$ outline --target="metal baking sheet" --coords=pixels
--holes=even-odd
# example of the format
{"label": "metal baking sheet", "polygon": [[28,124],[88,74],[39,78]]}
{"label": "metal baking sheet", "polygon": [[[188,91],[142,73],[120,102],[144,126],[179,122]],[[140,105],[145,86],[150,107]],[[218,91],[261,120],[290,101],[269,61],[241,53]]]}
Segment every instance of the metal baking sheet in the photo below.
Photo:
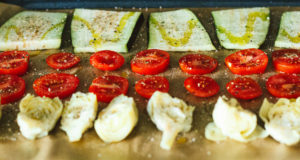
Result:
{"label": "metal baking sheet", "polygon": [[248,6],[246,7],[269,6],[300,6],[300,1],[290,0],[253,0],[249,1],[243,0],[225,0],[227,1],[221,0],[181,0],[126,0],[128,1],[120,0],[115,0],[111,1],[103,0],[64,0],[66,1],[58,0],[1,0],[4,2],[16,4],[28,9],[57,9],[61,8],[66,9],[70,9],[79,7],[90,8],[112,8],[116,7],[131,8],[133,7],[138,8],[146,8],[144,7],[153,8],[159,8],[160,6],[164,8],[174,8],[181,7],[181,8],[188,7],[186,8],[195,7],[243,7]]}
{"label": "metal baking sheet", "polygon": [[[103,75],[119,75],[127,78],[130,84],[128,94],[128,96],[134,97],[139,109],[139,120],[138,124],[130,135],[123,142],[108,144],[104,143],[97,135],[93,128],[89,129],[84,135],[81,141],[74,143],[69,143],[65,133],[59,129],[60,122],[58,122],[54,130],[49,133],[49,136],[33,141],[25,139],[20,133],[16,120],[16,116],[18,112],[18,102],[3,106],[3,113],[0,122],[0,159],[11,160],[21,159],[48,160],[57,160],[70,159],[75,160],[98,159],[173,159],[238,159],[248,160],[279,159],[286,159],[293,160],[300,159],[300,146],[288,147],[277,142],[269,137],[263,140],[256,140],[249,143],[242,143],[231,140],[215,143],[204,138],[204,129],[207,123],[212,121],[211,114],[212,110],[217,99],[220,95],[225,95],[230,97],[225,88],[226,83],[237,76],[232,74],[224,65],[224,58],[229,54],[235,52],[235,50],[226,50],[221,48],[216,36],[211,11],[225,8],[190,8],[198,17],[206,29],[218,50],[210,52],[197,52],[210,55],[218,60],[219,64],[216,70],[212,73],[206,75],[216,80],[220,86],[220,92],[216,95],[210,98],[198,98],[188,93],[183,86],[183,81],[190,76],[179,69],[178,62],[179,58],[184,55],[192,52],[169,52],[171,57],[170,65],[167,71],[158,75],[164,76],[170,81],[170,89],[169,93],[173,96],[184,99],[187,103],[196,106],[193,118],[192,128],[190,132],[178,135],[176,142],[170,151],[163,150],[159,146],[162,134],[149,119],[146,110],[147,101],[136,93],[134,89],[135,81],[145,77],[131,72],[129,63],[132,57],[138,52],[147,48],[148,34],[148,17],[150,12],[172,10],[171,8],[165,9],[147,9],[128,9],[131,10],[144,12],[137,25],[129,46],[129,53],[123,54],[126,60],[125,65],[120,69],[116,71],[108,72],[101,71],[94,68],[89,64],[89,53],[77,54],[81,57],[81,61],[77,67],[63,71],[63,72],[75,74],[79,77],[80,83],[78,91],[87,92],[92,80],[98,76]],[[66,26],[63,35],[63,41],[61,49],[55,50],[29,51],[31,55],[29,71],[23,77],[26,82],[26,93],[34,93],[32,86],[33,81],[37,78],[47,73],[60,72],[47,66],[44,59],[50,54],[62,51],[71,52],[73,51],[71,44],[70,25],[73,10],[52,10],[54,11],[65,12],[69,14]],[[269,56],[273,49],[274,41],[278,31],[280,18],[282,12],[290,10],[300,10],[300,7],[271,7],[271,23],[267,39],[261,47]],[[243,107],[257,113],[264,97],[266,97],[273,102],[277,100],[267,92],[265,85],[266,79],[270,76],[275,74],[271,62],[270,62],[265,73],[261,75],[251,75],[251,77],[258,81],[262,88],[264,93],[262,97],[252,100],[239,100]],[[10,17],[22,9],[19,7],[0,3],[0,26]],[[107,104],[99,103],[99,111],[104,108]]]}

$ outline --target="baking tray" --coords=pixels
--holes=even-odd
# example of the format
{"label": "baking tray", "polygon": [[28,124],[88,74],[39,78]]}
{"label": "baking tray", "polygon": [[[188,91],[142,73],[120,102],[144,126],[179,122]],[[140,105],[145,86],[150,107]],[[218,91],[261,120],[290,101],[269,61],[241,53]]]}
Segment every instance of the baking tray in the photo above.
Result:
{"label": "baking tray", "polygon": [[84,7],[85,8],[112,8],[116,7],[129,8],[160,8],[158,7],[166,8],[199,7],[244,7],[267,6],[299,6],[300,2],[296,0],[250,0],[252,1],[246,0],[108,0],[62,0],[5,0],[1,0],[4,2],[16,4],[28,9],[60,9]]}
{"label": "baking tray", "polygon": [[[198,98],[188,93],[183,86],[183,81],[190,76],[179,69],[178,62],[179,58],[184,55],[192,52],[169,52],[171,57],[170,65],[167,71],[158,75],[164,76],[169,79],[170,85],[170,89],[169,93],[173,96],[181,98],[190,104],[196,107],[193,117],[192,129],[189,133],[179,134],[173,147],[170,151],[163,150],[159,146],[162,134],[151,121],[146,111],[147,100],[138,95],[134,90],[135,81],[145,77],[131,72],[129,63],[131,58],[138,52],[147,48],[148,36],[148,17],[150,12],[173,10],[176,8],[138,9],[122,9],[118,8],[117,10],[126,10],[139,11],[144,12],[136,27],[129,46],[129,53],[123,54],[126,60],[125,65],[120,69],[116,71],[108,72],[101,71],[94,68],[89,64],[89,58],[90,54],[79,54],[81,61],[78,66],[62,72],[76,74],[80,80],[78,91],[87,92],[92,80],[96,77],[102,75],[119,75],[127,78],[130,82],[128,96],[134,97],[139,111],[139,120],[137,125],[131,134],[122,142],[109,144],[104,143],[97,135],[93,128],[88,130],[83,136],[81,141],[74,143],[70,143],[65,133],[59,129],[59,121],[54,130],[49,133],[49,136],[33,141],[25,139],[20,133],[16,120],[16,116],[18,112],[18,102],[3,106],[3,115],[0,121],[0,159],[7,160],[25,159],[48,160],[57,160],[70,159],[75,160],[98,159],[171,159],[210,159],[214,160],[219,159],[241,159],[245,160],[282,159],[286,159],[293,160],[300,159],[300,146],[288,147],[277,142],[269,137],[263,140],[257,140],[247,143],[242,143],[231,140],[215,143],[204,138],[204,129],[207,123],[212,121],[211,115],[215,102],[220,95],[225,95],[230,97],[225,88],[226,83],[232,79],[238,77],[230,72],[224,65],[224,58],[237,50],[226,50],[221,47],[217,39],[212,17],[210,13],[214,10],[225,9],[223,8],[190,8],[198,17],[210,36],[214,45],[219,50],[210,52],[197,52],[203,54],[207,54],[217,59],[219,64],[216,70],[212,73],[206,75],[216,80],[220,86],[220,92],[216,95],[210,98]],[[63,33],[62,49],[55,50],[30,51],[31,54],[29,71],[23,77],[26,82],[26,93],[34,93],[32,86],[33,81],[42,75],[59,71],[49,68],[45,62],[47,55],[61,51],[72,52],[70,29],[70,24],[73,10],[64,9],[66,10],[54,10],[52,11],[65,12],[69,14],[66,26]],[[263,96],[252,100],[239,100],[243,107],[257,113],[262,102],[265,97],[273,102],[277,100],[268,93],[265,87],[265,82],[269,76],[276,74],[270,61],[264,74],[248,76],[258,81],[263,90]],[[271,22],[269,31],[266,41],[261,47],[269,56],[273,49],[273,45],[278,31],[281,13],[285,11],[300,10],[300,7],[270,7],[271,13],[270,17]],[[0,3],[0,26],[10,17],[23,9],[21,7]],[[103,109],[108,104],[100,103],[99,110]]]}

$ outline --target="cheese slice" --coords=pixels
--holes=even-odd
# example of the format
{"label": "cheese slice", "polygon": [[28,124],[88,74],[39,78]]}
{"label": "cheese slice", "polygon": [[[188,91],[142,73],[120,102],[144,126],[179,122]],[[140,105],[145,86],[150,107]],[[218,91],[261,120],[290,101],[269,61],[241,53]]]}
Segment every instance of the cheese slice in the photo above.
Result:
{"label": "cheese slice", "polygon": [[124,95],[120,95],[112,100],[107,107],[100,112],[97,119],[94,124],[94,127],[98,135],[103,141],[107,143],[114,142],[118,142],[126,138],[131,132],[137,123],[138,121],[138,111],[136,107],[136,105],[133,99],[128,97]]}
{"label": "cheese slice", "polygon": [[273,138],[281,143],[288,145],[294,145],[300,142],[300,97],[295,100],[296,99],[291,99],[281,98],[274,104],[269,102],[265,99],[260,109],[259,114],[261,118],[265,123],[265,127],[267,131]]}
{"label": "cheese slice", "polygon": [[218,100],[213,111],[213,120],[215,121],[208,124],[205,129],[205,137],[210,140],[214,141],[218,141],[225,140],[228,138],[233,139],[237,141],[244,142],[248,142],[260,138],[264,138],[268,136],[267,132],[259,126],[257,124],[257,118],[255,114],[249,111],[242,108],[236,99],[232,98],[233,99],[228,99],[227,97],[223,96],[218,98]]}
{"label": "cheese slice", "polygon": [[65,107],[62,114],[61,126],[60,128],[66,132],[69,138],[69,141],[73,142],[78,141],[81,139],[83,133],[89,128],[91,128],[96,117],[98,106],[97,98],[95,94],[91,93],[84,93],[78,92],[73,94],[70,100],[65,102]]}
{"label": "cheese slice", "polygon": [[280,27],[277,38],[275,42],[275,47],[290,48],[300,49],[300,21],[299,17],[300,15],[300,11],[294,11],[290,12],[285,12],[283,13],[281,18]]}
{"label": "cheese slice", "polygon": [[36,97],[30,94],[27,94],[21,101],[19,105],[20,111],[17,116],[17,122],[20,128],[22,135],[26,138],[31,140],[42,137],[47,136],[49,131],[51,131],[54,127],[57,121],[61,115],[63,109],[63,105],[59,98],[55,97],[57,98],[52,99],[44,97]]}
{"label": "cheese slice", "polygon": [[261,44],[265,41],[266,35],[267,35],[270,22],[269,13],[269,8],[245,8],[241,9],[235,9],[227,10],[213,11],[212,13],[214,20],[216,28],[217,36],[221,45],[227,49],[240,49],[255,48],[259,48]]}
{"label": "cheese slice", "polygon": [[55,49],[60,47],[61,43],[61,37],[64,26],[66,21],[67,15],[66,13],[54,13],[48,12],[28,11],[24,11],[17,14],[8,20],[5,24],[1,26],[0,31],[0,51],[11,50],[32,50],[51,49]]}
{"label": "cheese slice", "polygon": [[151,13],[149,20],[149,42],[148,49],[160,49],[170,51],[200,51],[200,50],[204,51],[215,50],[215,48],[211,42],[210,38],[205,29],[200,22],[193,12],[187,9],[180,9],[180,10],[161,12]]}
{"label": "cheese slice", "polygon": [[187,132],[191,129],[194,107],[188,105],[182,100],[177,98],[173,98],[167,93],[156,91],[151,97],[148,103],[147,108],[148,113],[151,119],[156,125],[159,130],[163,132],[162,141],[161,139],[160,147],[167,150],[171,149],[176,137],[179,132]]}
{"label": "cheese slice", "polygon": [[82,52],[95,52],[101,50],[112,50],[118,52],[128,52],[127,45],[136,23],[141,13],[139,12],[131,12],[109,11],[101,10],[79,9],[75,9],[71,25],[71,32],[72,42],[74,49],[75,53]]}

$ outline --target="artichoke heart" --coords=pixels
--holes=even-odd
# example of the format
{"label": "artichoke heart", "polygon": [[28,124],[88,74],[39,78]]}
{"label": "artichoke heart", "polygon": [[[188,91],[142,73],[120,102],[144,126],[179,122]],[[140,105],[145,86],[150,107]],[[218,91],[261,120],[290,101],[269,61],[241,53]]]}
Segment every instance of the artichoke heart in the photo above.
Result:
{"label": "artichoke heart", "polygon": [[91,93],[84,93],[78,92],[73,94],[70,100],[70,101],[65,102],[65,107],[62,114],[61,127],[61,129],[65,131],[67,134],[70,142],[79,141],[81,138],[83,133],[89,128],[91,128],[96,117],[98,106],[97,98],[95,94]]}
{"label": "artichoke heart", "polygon": [[220,141],[229,138],[242,142],[248,142],[254,140],[258,138],[264,138],[268,136],[268,133],[261,127],[257,125],[257,118],[255,114],[249,111],[242,108],[236,99],[233,98],[229,99],[224,96],[220,97],[215,105],[213,112],[213,120],[215,121],[208,124],[205,129],[205,137],[210,140],[215,141]]}
{"label": "artichoke heart", "polygon": [[20,111],[17,116],[17,122],[20,128],[21,134],[26,138],[31,140],[42,137],[47,136],[49,131],[51,131],[54,127],[57,121],[61,115],[63,109],[63,105],[59,98],[55,97],[57,98],[52,99],[45,97],[36,97],[30,94],[27,94],[21,101],[19,105]]}
{"label": "artichoke heart", "polygon": [[288,145],[293,145],[297,144],[300,140],[300,98],[295,99],[291,99],[281,98],[275,104],[271,103],[266,99],[264,101],[259,112],[261,119],[265,122],[265,126],[266,130],[273,138],[281,143]]}
{"label": "artichoke heart", "polygon": [[173,98],[167,93],[156,91],[151,97],[148,103],[147,108],[148,113],[151,119],[156,125],[159,130],[163,132],[163,134],[162,139],[160,144],[161,148],[168,150],[171,149],[172,146],[175,140],[178,133],[181,132],[187,132],[191,129],[192,119],[194,108],[193,106],[190,106],[186,104],[183,100],[177,98]]}
{"label": "artichoke heart", "polygon": [[103,141],[107,143],[114,142],[118,142],[126,138],[134,128],[138,121],[138,111],[136,107],[136,105],[133,99],[128,97],[124,95],[120,95],[112,100],[108,106],[99,113],[98,118],[94,123],[94,127],[98,135]]}

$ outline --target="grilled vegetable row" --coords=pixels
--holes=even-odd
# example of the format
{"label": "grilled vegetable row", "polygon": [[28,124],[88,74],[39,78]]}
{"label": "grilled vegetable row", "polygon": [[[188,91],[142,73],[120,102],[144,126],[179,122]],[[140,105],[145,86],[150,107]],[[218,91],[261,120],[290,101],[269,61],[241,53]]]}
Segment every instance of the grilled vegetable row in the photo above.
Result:
{"label": "grilled vegetable row", "polygon": [[[82,52],[95,52],[101,50],[112,50],[118,52],[128,52],[127,44],[133,32],[135,26],[142,12],[113,11],[82,9],[75,9],[72,20],[71,27],[71,34],[73,47],[75,53]],[[67,17],[67,13],[58,13],[31,11],[23,11],[11,18],[4,24],[0,27],[0,50],[35,50],[59,48],[61,44],[61,38]],[[216,50],[208,34],[195,14],[187,8],[173,11],[151,13],[149,19],[149,38],[148,49],[160,49],[170,51],[203,51]],[[265,40],[270,23],[270,12],[269,8],[245,8],[241,9],[237,9],[213,11],[212,14],[214,19],[217,35],[222,46],[227,49],[237,49],[258,48]],[[300,21],[297,17],[300,15],[300,11],[292,11],[283,13],[277,38],[275,42],[275,47],[292,48],[300,48]]]}

